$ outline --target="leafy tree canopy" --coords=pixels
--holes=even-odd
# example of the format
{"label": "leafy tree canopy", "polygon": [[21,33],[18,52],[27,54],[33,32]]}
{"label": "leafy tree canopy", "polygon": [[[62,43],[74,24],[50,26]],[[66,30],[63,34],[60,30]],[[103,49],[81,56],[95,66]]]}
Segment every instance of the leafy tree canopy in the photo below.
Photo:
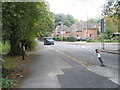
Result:
{"label": "leafy tree canopy", "polygon": [[21,43],[25,44],[24,45],[31,40],[35,40],[33,39],[31,39],[36,37],[36,35],[44,35],[46,31],[50,31],[53,30],[54,26],[54,19],[53,14],[49,11],[48,4],[45,2],[3,2],[2,5],[2,15],[3,31],[2,35],[3,37],[3,41],[10,41],[11,49],[11,53],[15,54],[15,52],[21,53],[15,48],[20,48]]}
{"label": "leafy tree canopy", "polygon": [[119,13],[120,9],[120,1],[116,0],[117,1],[113,2],[111,0],[107,0],[109,1],[104,5],[103,11],[103,15],[106,21],[106,33],[109,38],[111,37],[109,36],[113,34],[112,33],[116,32],[120,32],[119,28],[120,20],[120,11]]}
{"label": "leafy tree canopy", "polygon": [[56,26],[59,25],[63,24],[69,27],[75,22],[79,21],[76,19],[71,15],[67,14],[68,15],[62,14],[56,14],[54,15],[55,19],[55,24]]}
{"label": "leafy tree canopy", "polygon": [[96,19],[90,18],[88,21],[92,23],[100,23],[100,19]]}

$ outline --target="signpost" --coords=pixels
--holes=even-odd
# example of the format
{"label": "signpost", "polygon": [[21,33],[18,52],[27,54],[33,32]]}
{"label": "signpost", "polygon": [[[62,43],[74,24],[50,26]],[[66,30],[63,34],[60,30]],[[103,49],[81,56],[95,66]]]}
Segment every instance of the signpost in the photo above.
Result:
{"label": "signpost", "polygon": [[106,22],[104,18],[102,19],[101,20],[101,30],[102,36],[101,37],[102,47],[103,51],[105,48],[104,45],[105,47],[104,42],[104,32],[106,32],[106,27],[105,29],[106,25]]}

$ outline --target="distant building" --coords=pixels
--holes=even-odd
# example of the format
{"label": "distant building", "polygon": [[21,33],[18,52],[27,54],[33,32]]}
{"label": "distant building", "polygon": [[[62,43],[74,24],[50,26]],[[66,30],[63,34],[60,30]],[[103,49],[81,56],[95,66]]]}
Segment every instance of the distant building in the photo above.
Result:
{"label": "distant building", "polygon": [[92,23],[84,21],[80,21],[82,22],[77,22],[73,24],[72,24],[70,28],[65,25],[63,25],[57,26],[55,30],[54,29],[51,35],[53,36],[51,37],[58,36],[62,37],[67,36],[72,36],[82,38],[80,39],[87,38],[92,38],[96,39],[97,37],[97,31],[101,30],[100,29],[100,24],[96,23]]}
{"label": "distant building", "polygon": [[70,36],[70,31],[69,27],[68,27],[65,25],[59,25],[61,26],[56,26],[55,30],[53,31],[51,35],[52,37],[57,36],[63,37],[64,36]]}

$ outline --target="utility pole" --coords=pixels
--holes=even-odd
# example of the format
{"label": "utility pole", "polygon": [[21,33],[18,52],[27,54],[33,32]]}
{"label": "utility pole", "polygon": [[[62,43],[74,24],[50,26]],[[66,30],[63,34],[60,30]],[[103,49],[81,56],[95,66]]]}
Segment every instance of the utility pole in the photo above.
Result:
{"label": "utility pole", "polygon": [[87,18],[86,23],[86,40],[88,37],[88,11],[87,4],[87,0],[86,1],[86,2],[84,0],[84,5],[86,3],[85,8],[86,6],[86,13],[87,15],[86,20]]}
{"label": "utility pole", "polygon": [[87,17],[86,28],[86,37],[87,35],[86,40],[88,37],[88,10],[87,12]]}

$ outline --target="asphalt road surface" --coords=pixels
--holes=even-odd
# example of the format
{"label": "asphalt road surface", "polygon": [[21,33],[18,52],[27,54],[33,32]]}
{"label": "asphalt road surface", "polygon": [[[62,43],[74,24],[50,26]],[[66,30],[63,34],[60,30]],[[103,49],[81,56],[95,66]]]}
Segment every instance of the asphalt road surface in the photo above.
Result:
{"label": "asphalt road surface", "polygon": [[[25,66],[31,70],[28,74],[24,79],[20,86],[20,88],[118,88],[118,56],[120,56],[115,54],[101,53],[103,61],[106,66],[107,67],[101,67],[96,54],[94,50],[97,48],[100,49],[101,44],[97,43],[85,44],[87,43],[66,43],[56,42],[55,45],[43,45],[43,42],[40,42],[39,40],[38,44],[39,44],[37,48],[38,50],[27,54],[33,54],[37,55],[30,58],[34,60]],[[107,48],[109,49],[110,48],[116,49],[119,47],[115,44],[112,45],[108,44]]]}

